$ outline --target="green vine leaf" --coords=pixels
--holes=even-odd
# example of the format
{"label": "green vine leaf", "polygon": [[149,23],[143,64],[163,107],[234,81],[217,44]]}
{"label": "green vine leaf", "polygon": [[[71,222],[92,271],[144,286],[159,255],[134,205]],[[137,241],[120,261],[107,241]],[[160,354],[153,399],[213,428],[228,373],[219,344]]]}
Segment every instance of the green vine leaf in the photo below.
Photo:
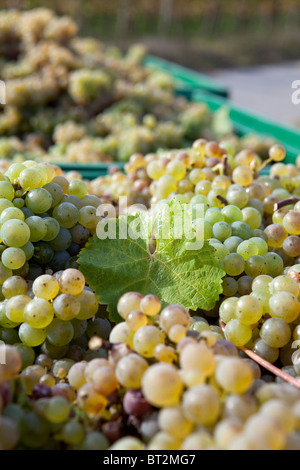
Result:
{"label": "green vine leaf", "polygon": [[[201,249],[191,249],[191,238],[183,236],[180,240],[173,237],[169,227],[166,231],[169,239],[156,238],[156,250],[152,255],[149,251],[149,244],[151,232],[149,228],[149,218],[147,214],[126,217],[122,216],[112,222],[116,230],[116,239],[109,238],[99,239],[97,235],[93,236],[81,252],[78,260],[80,268],[86,279],[87,283],[95,292],[101,304],[106,304],[112,321],[122,321],[116,309],[118,300],[123,293],[130,291],[136,291],[145,294],[151,293],[157,295],[164,304],[180,304],[189,309],[195,310],[201,308],[208,310],[213,308],[222,290],[222,278],[225,274],[219,261],[214,255],[214,248],[207,242],[201,243]],[[125,229],[129,232],[133,226],[140,229],[140,235],[135,239],[128,237],[124,237]],[[165,214],[162,214],[157,224],[157,229],[161,230],[165,225]],[[174,220],[172,216],[171,227]]]}

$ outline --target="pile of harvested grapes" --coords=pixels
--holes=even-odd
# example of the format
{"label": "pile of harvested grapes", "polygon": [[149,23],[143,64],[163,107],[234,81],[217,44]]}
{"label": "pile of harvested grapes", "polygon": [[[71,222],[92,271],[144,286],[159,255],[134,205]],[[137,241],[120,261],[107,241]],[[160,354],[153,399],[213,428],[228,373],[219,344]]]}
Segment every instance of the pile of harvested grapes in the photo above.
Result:
{"label": "pile of harvested grapes", "polygon": [[[56,166],[29,160],[11,165],[1,176],[0,187],[1,289],[0,320],[0,357],[5,364],[0,365],[0,449],[133,449],[165,450],[240,449],[300,449],[300,431],[299,301],[300,251],[300,174],[297,165],[284,164],[285,150],[277,144],[268,151],[273,164],[269,176],[258,176],[262,161],[254,152],[245,149],[233,156],[215,142],[199,139],[190,148],[147,155],[135,154],[128,160],[126,175],[114,167],[108,176],[84,182],[75,171],[65,174]],[[141,214],[145,215],[164,202],[171,207],[182,207],[191,218],[195,233],[202,227],[204,235],[203,248],[193,251],[184,250],[186,240],[163,240],[150,234],[148,239],[109,239],[101,236],[104,222],[135,221]],[[127,194],[129,203],[126,214],[121,215],[117,197]],[[204,206],[202,219],[192,218],[197,204]],[[105,218],[98,210],[104,205],[108,213]],[[109,207],[117,212],[115,218],[110,214]]]}
{"label": "pile of harvested grapes", "polygon": [[[171,75],[163,71],[143,66],[145,51],[140,45],[132,46],[125,54],[116,48],[108,47],[94,38],[83,38],[77,35],[78,27],[71,18],[57,16],[48,9],[40,8],[22,12],[12,10],[0,12],[0,77],[6,84],[6,104],[0,117],[0,157],[19,162],[28,159],[36,159],[55,162],[108,162],[114,160],[127,161],[132,154],[138,152],[147,153],[162,148],[178,148],[191,145],[194,140],[201,136],[211,139],[228,132],[228,120],[216,119],[205,103],[192,103],[176,93],[177,85]],[[266,151],[266,143],[257,137],[252,140],[252,145]]]}
{"label": "pile of harvested grapes", "polygon": [[[94,40],[77,37],[77,27],[69,17],[59,18],[46,8],[27,12],[8,11],[0,13],[0,39],[1,73],[7,83],[7,103],[0,118],[0,245],[0,450],[300,450],[300,207],[300,156],[294,164],[284,164],[286,151],[279,143],[251,136],[241,139],[231,133],[218,134],[212,113],[205,107],[175,96],[174,84],[168,75],[142,67],[143,50],[134,47],[125,55]],[[112,164],[107,175],[86,182],[76,170],[64,173],[54,160],[99,161],[126,160],[125,173]],[[184,220],[188,229],[178,232],[178,220]],[[269,163],[269,175],[261,173]]]}

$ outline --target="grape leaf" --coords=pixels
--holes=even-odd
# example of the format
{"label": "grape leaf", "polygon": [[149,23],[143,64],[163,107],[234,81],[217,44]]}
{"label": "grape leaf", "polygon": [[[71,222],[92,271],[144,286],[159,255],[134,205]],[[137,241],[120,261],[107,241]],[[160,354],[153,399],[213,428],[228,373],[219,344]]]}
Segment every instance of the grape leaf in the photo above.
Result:
{"label": "grape leaf", "polygon": [[[222,290],[222,278],[225,274],[218,260],[214,255],[214,248],[205,241],[201,249],[190,249],[190,239],[184,237],[177,239],[172,236],[168,239],[156,238],[156,251],[151,255],[149,251],[149,244],[151,232],[148,228],[147,214],[142,219],[138,216],[121,217],[114,220],[117,235],[115,239],[108,238],[100,240],[96,234],[90,239],[86,246],[80,253],[78,262],[81,270],[85,277],[88,285],[94,290],[100,303],[107,305],[111,320],[116,321],[121,321],[116,308],[118,300],[123,293],[130,291],[136,291],[145,294],[151,293],[157,295],[164,304],[180,304],[189,309],[195,310],[201,308],[208,310],[213,308]],[[120,233],[124,233],[124,229],[130,230],[130,226],[141,223],[141,236],[135,239],[129,238],[120,239]],[[163,214],[158,224],[161,229],[165,222]]]}

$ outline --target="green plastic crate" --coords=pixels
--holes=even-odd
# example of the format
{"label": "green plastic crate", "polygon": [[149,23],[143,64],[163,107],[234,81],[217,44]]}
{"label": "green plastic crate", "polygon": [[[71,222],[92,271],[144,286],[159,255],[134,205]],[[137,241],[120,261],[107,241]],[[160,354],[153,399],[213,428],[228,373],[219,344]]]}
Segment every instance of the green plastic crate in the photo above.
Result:
{"label": "green plastic crate", "polygon": [[144,59],[144,65],[150,67],[166,71],[172,75],[176,82],[177,88],[177,92],[180,94],[185,94],[187,89],[195,90],[196,89],[202,90],[226,98],[229,96],[229,92],[228,88],[211,78],[188,68],[177,64],[170,61],[149,55]]}
{"label": "green plastic crate", "polygon": [[193,94],[193,100],[197,102],[205,102],[213,112],[225,106],[229,109],[229,115],[235,130],[240,135],[246,135],[252,133],[256,133],[262,136],[269,136],[274,138],[281,143],[286,148],[287,154],[285,159],[285,163],[295,163],[295,159],[300,153],[300,132],[292,128],[268,119],[268,118],[239,107],[227,100],[203,92],[195,91]]}

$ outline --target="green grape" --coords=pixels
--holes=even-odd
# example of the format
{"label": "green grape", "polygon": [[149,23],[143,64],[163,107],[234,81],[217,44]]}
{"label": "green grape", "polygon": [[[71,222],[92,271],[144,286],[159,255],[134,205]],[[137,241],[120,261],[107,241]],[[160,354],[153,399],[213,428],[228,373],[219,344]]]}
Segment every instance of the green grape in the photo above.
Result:
{"label": "green grape", "polygon": [[[32,242],[36,242],[41,240],[46,236],[47,232],[47,226],[45,222],[41,217],[37,216],[30,216],[32,217],[28,217],[25,221],[30,230],[30,236],[29,241]],[[1,237],[1,233],[0,231],[0,235]]]}
{"label": "green grape", "polygon": [[252,235],[252,230],[250,226],[244,222],[236,221],[231,224],[232,231],[232,235],[235,236],[242,238],[244,240],[248,240]]}
{"label": "green grape", "polygon": [[5,313],[8,319],[12,321],[12,322],[19,323],[23,321],[24,321],[24,312],[25,306],[32,300],[26,295],[17,295],[8,299],[5,305]]}
{"label": "green grape", "polygon": [[86,434],[84,439],[81,443],[79,447],[80,450],[107,450],[109,447],[109,442],[106,437],[102,433],[95,431],[91,431]]}
{"label": "green grape", "polygon": [[252,231],[253,237],[254,238],[260,238],[264,240],[265,241],[267,241],[267,237],[263,230],[259,229],[255,229]]}
{"label": "green grape", "polygon": [[8,246],[15,247],[21,247],[26,244],[29,240],[30,236],[30,230],[28,226],[24,221],[16,219],[12,219],[5,222],[2,226],[0,230],[0,237],[3,243]]}
{"label": "green grape", "polygon": [[224,277],[223,280],[222,284],[223,294],[228,297],[231,296],[235,295],[238,290],[238,284],[236,280],[234,278],[230,277]]}
{"label": "green grape", "polygon": [[38,329],[31,327],[28,323],[24,322],[26,323],[22,323],[19,329],[19,337],[23,344],[30,347],[35,347],[41,345],[46,339],[47,334],[45,329]]}
{"label": "green grape", "polygon": [[224,333],[225,337],[228,341],[231,341],[234,345],[239,347],[243,346],[249,342],[252,336],[252,331],[250,326],[244,324],[238,319],[234,318],[227,323],[225,327]]}
{"label": "green grape", "polygon": [[237,207],[233,205],[226,205],[221,211],[225,218],[225,222],[226,222],[229,224],[231,224],[236,221],[243,221],[243,214],[241,210]]}
{"label": "green grape", "polygon": [[90,236],[90,232],[86,228],[79,224],[78,224],[69,230],[72,236],[72,241],[80,245],[85,245]]}
{"label": "green grape", "polygon": [[79,214],[79,218],[78,220],[81,225],[89,230],[94,230],[100,220],[100,218],[97,214],[96,208],[92,206],[85,206],[80,209]]}
{"label": "green grape", "polygon": [[[212,228],[210,224],[206,221],[202,219],[200,220],[203,222],[204,236],[204,240],[207,240],[212,237]],[[200,226],[201,228],[201,225]]]}
{"label": "green grape", "polygon": [[133,346],[136,352],[142,356],[147,357],[153,357],[154,349],[156,345],[164,343],[164,335],[162,331],[158,328],[153,325],[145,325],[137,330],[134,335],[133,340]]}
{"label": "green grape", "polygon": [[203,180],[198,183],[197,184],[194,189],[195,194],[201,194],[207,196],[210,191],[212,188],[212,184],[210,181],[206,180]]}
{"label": "green grape", "polygon": [[24,252],[21,248],[9,247],[2,253],[1,258],[1,260],[4,266],[7,268],[12,270],[16,270],[24,266],[24,265],[26,261],[26,256]]}
{"label": "green grape", "polygon": [[254,379],[253,372],[251,366],[247,362],[243,361],[239,358],[233,357],[225,357],[217,366],[215,375],[216,381],[227,393],[237,393],[241,394],[246,392],[250,388],[253,383]]}
{"label": "green grape", "polygon": [[[52,247],[55,251],[62,252],[68,249],[70,246],[72,242],[72,237],[70,232],[67,228],[60,227],[59,233],[58,234],[54,239],[49,242]],[[1,237],[1,233],[0,231],[0,235]]]}
{"label": "green grape", "polygon": [[25,200],[25,202],[26,206],[30,209],[36,214],[41,214],[48,211],[51,207],[53,203],[53,199],[50,193],[46,190],[42,188],[36,188],[38,189],[33,189],[27,193]]}
{"label": "green grape", "polygon": [[73,339],[76,339],[82,337],[86,331],[87,327],[87,320],[77,320],[76,318],[71,320],[72,326],[73,324],[74,334]]}
{"label": "green grape", "polygon": [[67,188],[69,184],[68,180],[63,176],[55,176],[52,180],[51,182],[58,184],[62,189],[63,190],[63,194],[66,194]]}
{"label": "green grape", "polygon": [[281,348],[288,344],[290,340],[291,336],[291,331],[289,325],[283,320],[279,318],[270,318],[264,322],[260,331],[260,336],[265,343],[269,346],[273,348]]}
{"label": "green grape", "polygon": [[196,385],[190,388],[183,394],[182,405],[184,415],[188,420],[197,425],[206,426],[213,425],[217,420],[221,407],[220,398],[215,388],[207,383],[202,385]]}
{"label": "green grape", "polygon": [[209,208],[205,213],[205,220],[210,223],[210,224],[212,227],[215,223],[225,221],[225,217],[224,216],[221,212],[220,209],[213,207],[214,208]]}
{"label": "green grape", "polygon": [[14,345],[14,343],[18,342],[19,338],[18,337],[18,333],[16,329],[12,328],[2,328],[4,329],[0,329],[0,338],[4,343]]}
{"label": "green grape", "polygon": [[35,216],[34,215],[33,211],[32,211],[26,207],[22,207],[21,210],[23,212],[25,219],[26,219],[31,216]]}
{"label": "green grape", "polygon": [[260,212],[256,209],[252,207],[246,207],[242,209],[242,220],[249,225],[251,229],[258,229],[260,226],[262,221],[262,217]]}
{"label": "green grape", "polygon": [[55,317],[51,324],[46,328],[47,334],[47,338],[50,343],[54,346],[59,347],[69,344],[73,337],[74,331],[73,327],[71,322],[67,321],[63,321]]}
{"label": "green grape", "polygon": [[222,242],[228,238],[232,235],[232,231],[230,226],[228,223],[224,222],[218,222],[213,225],[212,230],[213,237],[214,237]]}
{"label": "green grape", "polygon": [[245,268],[245,262],[243,258],[240,254],[234,253],[228,253],[230,254],[226,255],[223,261],[224,265],[224,269],[226,273],[230,276],[237,276],[243,273]]}
{"label": "green grape", "polygon": [[0,198],[0,213],[1,215],[3,211],[9,207],[14,207],[14,206],[13,202],[10,201],[4,198]]}
{"label": "green grape", "polygon": [[43,329],[47,327],[52,321],[54,317],[54,312],[52,304],[46,300],[42,298],[34,298],[25,306],[23,315],[24,321],[28,323],[31,327],[39,329]]}
{"label": "green grape", "polygon": [[35,243],[33,259],[37,262],[42,265],[45,265],[50,263],[54,255],[54,251],[52,247],[47,243],[42,241]]}
{"label": "green grape", "polygon": [[262,316],[263,312],[263,308],[258,299],[250,295],[244,295],[237,301],[236,317],[239,321],[245,325],[252,325],[259,321]]}
{"label": "green grape", "polygon": [[178,405],[182,393],[183,387],[182,380],[178,371],[173,365],[161,362],[151,365],[144,373],[142,379],[142,388],[143,394],[148,402],[154,406],[159,407]]}
{"label": "green grape", "polygon": [[61,201],[63,197],[63,191],[60,185],[56,183],[52,182],[51,183],[45,184],[43,187],[43,189],[47,190],[50,194],[52,196],[53,202],[52,207],[56,207]]}
{"label": "green grape", "polygon": [[52,423],[61,423],[67,420],[68,417],[70,412],[70,404],[67,399],[61,396],[55,396],[50,398],[46,407],[45,412],[45,416],[48,421]]}
{"label": "green grape", "polygon": [[275,277],[281,274],[283,270],[284,266],[283,260],[282,259],[277,253],[273,252],[269,252],[263,255],[267,263],[267,267],[268,269],[267,273],[271,276]]}
{"label": "green grape", "polygon": [[296,320],[299,314],[300,310],[300,306],[298,300],[294,295],[289,292],[282,291],[272,295],[269,301],[269,312],[272,317],[280,318],[288,323],[290,323]]}
{"label": "green grape", "polygon": [[[205,175],[201,169],[200,168],[196,168],[190,171],[189,178],[191,182],[194,186],[199,182],[205,179]],[[182,179],[181,177],[180,179]]]}
{"label": "green grape", "polygon": [[48,442],[50,433],[49,423],[47,423],[45,419],[42,418],[32,411],[27,413],[25,417],[22,432],[22,442],[28,447],[34,449],[42,448]]}
{"label": "green grape", "polygon": [[110,323],[108,319],[102,318],[94,318],[96,319],[91,319],[87,324],[86,331],[88,336],[90,337],[94,336],[98,336],[104,339],[108,339],[112,328]]}
{"label": "green grape", "polygon": [[219,314],[221,320],[226,324],[231,320],[235,318],[236,318],[236,313],[238,297],[231,297],[229,298],[224,300],[221,305],[220,307]]}
{"label": "green grape", "polygon": [[56,317],[62,320],[67,321],[72,320],[79,314],[81,306],[79,299],[73,295],[64,293],[65,294],[58,295],[53,302],[53,306]]}
{"label": "green grape", "polygon": [[265,230],[265,234],[267,235],[267,242],[270,247],[275,248],[273,247],[278,247],[278,248],[282,247],[284,240],[287,238],[288,234],[284,228],[279,224],[272,224],[267,226]]}
{"label": "green grape", "polygon": [[76,207],[77,207],[78,211],[79,211],[82,206],[81,204],[81,200],[76,196],[74,195],[70,195],[66,194],[61,201],[61,203],[65,203],[66,202],[72,204]]}
{"label": "green grape", "polygon": [[278,348],[275,348],[271,347],[264,342],[263,339],[257,339],[254,344],[253,351],[261,357],[272,364],[277,360],[279,356],[279,352]]}
{"label": "green grape", "polygon": [[92,206],[96,208],[102,203],[101,199],[98,197],[92,194],[88,194],[82,198],[81,199],[81,208],[85,206]]}
{"label": "green grape", "polygon": [[268,245],[265,240],[259,237],[253,237],[249,240],[256,245],[258,249],[258,255],[262,256],[266,253],[268,252]]}
{"label": "green grape", "polygon": [[[290,210],[284,217],[282,222],[284,228],[288,234],[293,235],[300,235],[300,212],[299,212],[295,210]],[[0,191],[0,195],[1,197],[1,193]],[[1,181],[0,184],[2,183]]]}
{"label": "green grape", "polygon": [[73,179],[69,184],[67,190],[67,194],[76,196],[80,199],[87,195],[87,186],[85,182],[77,179]]}
{"label": "green grape", "polygon": [[24,207],[25,202],[24,199],[20,198],[15,198],[13,201],[14,206],[17,208],[22,209],[20,208]]}
{"label": "green grape", "polygon": [[76,315],[76,318],[80,320],[86,320],[92,318],[97,312],[99,307],[99,303],[95,294],[92,292],[88,290],[84,289],[80,294],[76,296],[79,301],[80,301],[80,310],[79,314]]}
{"label": "green grape", "polygon": [[251,293],[251,286],[253,281],[253,277],[249,276],[245,275],[247,276],[241,276],[238,280],[238,291],[240,295],[247,295]]}
{"label": "green grape", "polygon": [[9,320],[5,313],[7,300],[6,300],[0,303],[0,327],[5,328],[14,328],[19,325],[19,323]]}
{"label": "green grape", "polygon": [[226,191],[221,188],[217,188],[210,190],[210,191],[207,196],[207,199],[210,206],[218,208],[222,208],[224,206],[224,202],[222,202],[218,196],[221,196],[225,198],[226,195]]}
{"label": "green grape", "polygon": [[[258,255],[258,245],[250,239],[251,240],[245,240],[239,245],[237,249],[237,253],[241,255],[245,261],[249,259],[251,257],[255,255]],[[259,274],[263,274],[265,273],[261,273]]]}
{"label": "green grape", "polygon": [[41,182],[39,187],[43,187],[47,182],[48,180],[48,176],[47,171],[45,167],[39,164],[35,165],[34,166],[34,170],[40,175],[41,181]]}
{"label": "green grape", "polygon": [[246,205],[248,201],[248,196],[244,188],[241,186],[237,184],[233,184],[228,188],[226,196],[225,196],[229,204],[236,206],[241,209],[246,206]]}
{"label": "green grape", "polygon": [[2,286],[2,292],[5,298],[8,299],[17,295],[24,295],[26,294],[28,290],[28,286],[26,280],[19,276],[12,276],[7,279],[4,282]]}
{"label": "green grape", "polygon": [[294,279],[287,275],[282,275],[275,278],[271,281],[269,285],[269,289],[272,294],[274,294],[278,292],[284,291],[292,293],[295,297],[299,297],[300,290],[298,282]]}
{"label": "green grape", "polygon": [[[263,204],[259,199],[255,198],[248,200],[247,207],[256,209],[261,215],[262,216],[264,212],[264,208]],[[248,223],[247,221],[244,222]],[[246,214],[247,216],[247,211]]]}
{"label": "green grape", "polygon": [[165,167],[162,161],[156,160],[154,160],[148,164],[146,170],[149,177],[153,180],[157,180],[163,176],[164,174],[165,176]]}
{"label": "green grape", "polygon": [[2,262],[0,260],[0,285],[3,285],[4,281],[13,275],[12,270],[4,266]]}
{"label": "green grape", "polygon": [[246,275],[253,277],[259,276],[260,275],[267,274],[268,270],[267,263],[263,256],[257,255],[253,255],[246,260],[245,265],[245,271]]}
{"label": "green grape", "polygon": [[13,219],[18,219],[24,221],[25,218],[23,212],[19,209],[15,207],[8,207],[2,211],[0,218],[0,225],[1,225],[8,220]]}
{"label": "green grape", "polygon": [[[285,215],[289,212],[289,209],[285,207],[284,207],[280,209],[279,209],[273,213],[272,217],[272,221],[274,224],[278,224],[283,225],[283,219]],[[297,210],[296,207],[295,205],[295,210]]]}
{"label": "green grape", "polygon": [[19,176],[23,169],[24,170],[26,167],[21,163],[13,163],[13,165],[12,163],[6,172],[5,171],[5,176],[9,178],[9,180],[13,183]]}
{"label": "green grape", "polygon": [[258,275],[253,281],[252,285],[252,289],[253,291],[258,290],[262,290],[269,291],[269,287],[271,282],[273,278],[271,276],[267,275]]}
{"label": "green grape", "polygon": [[34,246],[29,240],[25,245],[20,248],[24,251],[25,255],[27,261],[32,258],[32,257],[34,253]]}
{"label": "green grape", "polygon": [[7,201],[11,201],[13,200],[15,196],[15,192],[13,187],[12,184],[7,181],[0,181],[0,198],[3,198],[9,200]]}
{"label": "green grape", "polygon": [[84,440],[85,436],[84,428],[83,427],[79,422],[75,421],[68,421],[64,426],[61,433],[63,441],[69,444],[78,444]]}
{"label": "green grape", "polygon": [[[33,348],[21,343],[17,342],[13,345],[16,348],[20,355],[22,360],[22,366],[21,370],[23,370],[35,363],[35,352]],[[19,341],[19,337],[17,333],[18,339],[17,337],[17,341]]]}
{"label": "green grape", "polygon": [[48,300],[52,300],[53,299],[58,295],[59,289],[59,284],[58,282],[53,276],[45,274],[40,276],[36,279],[34,281],[32,287],[32,289],[36,297]]}
{"label": "green grape", "polygon": [[294,235],[290,235],[283,241],[282,248],[284,253],[288,256],[292,257],[296,257],[300,256],[300,239],[298,236]]}
{"label": "green grape", "polygon": [[235,253],[239,244],[244,240],[241,238],[236,236],[232,236],[223,241],[224,244],[228,249],[230,253]]}
{"label": "green grape", "polygon": [[[60,359],[66,356],[67,352],[69,348],[69,345],[62,346],[58,347],[53,345],[46,339],[45,343],[44,341],[41,347],[41,351],[48,356],[53,359]],[[39,331],[41,330],[36,330]]]}
{"label": "green grape", "polygon": [[47,217],[43,218],[43,220],[46,225],[47,231],[44,237],[43,238],[44,241],[51,241],[55,239],[58,235],[60,230],[60,226],[58,222],[55,218],[51,217]]}
{"label": "green grape", "polygon": [[77,222],[79,217],[79,213],[77,208],[73,204],[65,202],[62,202],[55,207],[52,214],[54,218],[58,221],[61,227],[66,228],[71,228],[76,225]]}
{"label": "green grape", "polygon": [[35,168],[26,168],[19,174],[18,181],[22,189],[28,191],[33,189],[40,188],[42,184],[42,180],[41,176],[38,171],[35,170]]}
{"label": "green grape", "polygon": [[214,241],[214,239],[210,239],[209,242],[209,243],[215,250],[215,256],[222,260],[229,254],[229,250],[218,240]]}

